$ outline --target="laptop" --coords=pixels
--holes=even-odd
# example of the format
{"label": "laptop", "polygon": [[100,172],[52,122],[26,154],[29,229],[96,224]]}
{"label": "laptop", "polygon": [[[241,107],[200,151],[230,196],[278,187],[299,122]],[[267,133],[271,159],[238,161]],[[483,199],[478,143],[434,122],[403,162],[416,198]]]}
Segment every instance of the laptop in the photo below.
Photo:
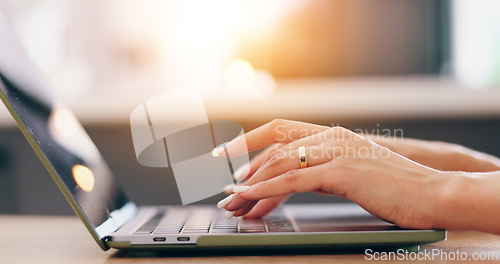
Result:
{"label": "laptop", "polygon": [[[92,141],[73,114],[56,94],[50,89],[17,41],[5,16],[0,11],[0,89],[0,97],[28,141],[73,209],[97,243],[104,250],[111,248],[153,250],[177,250],[184,249],[201,250],[224,249],[248,249],[263,248],[274,249],[366,247],[412,247],[445,239],[445,230],[411,230],[398,227],[373,216],[354,204],[330,204],[284,205],[262,219],[226,219],[215,205],[156,206],[138,206],[129,199]],[[60,241],[67,244],[72,241]]]}

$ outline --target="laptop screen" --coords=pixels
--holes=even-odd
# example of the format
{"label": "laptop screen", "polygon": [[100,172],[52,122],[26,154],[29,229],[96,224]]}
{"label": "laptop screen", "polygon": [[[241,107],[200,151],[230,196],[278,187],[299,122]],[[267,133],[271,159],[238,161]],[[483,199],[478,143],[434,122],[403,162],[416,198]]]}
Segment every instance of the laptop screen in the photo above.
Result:
{"label": "laptop screen", "polygon": [[77,213],[86,223],[88,228],[101,238],[106,235],[104,231],[115,228],[124,220],[119,220],[121,211],[126,207],[129,214],[135,207],[126,197],[94,144],[70,110],[50,90],[40,74],[35,68],[15,38],[4,15],[0,9],[0,97],[16,120],[19,126]]}

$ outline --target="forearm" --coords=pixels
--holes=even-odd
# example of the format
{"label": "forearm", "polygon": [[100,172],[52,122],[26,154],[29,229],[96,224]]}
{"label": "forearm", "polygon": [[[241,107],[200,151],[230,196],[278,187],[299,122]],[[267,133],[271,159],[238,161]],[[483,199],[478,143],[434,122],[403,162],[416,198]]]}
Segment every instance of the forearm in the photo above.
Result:
{"label": "forearm", "polygon": [[484,153],[477,151],[461,146],[456,145],[456,150],[455,152],[457,156],[458,170],[469,172],[487,172],[500,171],[500,158]]}
{"label": "forearm", "polygon": [[368,135],[366,137],[383,146],[395,152],[419,163],[432,168],[444,171],[455,171],[482,172],[495,171],[500,170],[500,159],[496,157],[467,148],[457,144],[437,141],[431,141],[407,138],[404,139],[376,137]]}
{"label": "forearm", "polygon": [[436,195],[435,211],[434,228],[441,228],[453,230],[474,230],[500,234],[500,171],[495,172],[479,173],[455,172],[447,172],[443,175],[440,188]]}
{"label": "forearm", "polygon": [[500,159],[485,153],[479,152],[457,144],[435,141],[425,141],[414,139],[404,139],[408,141],[415,147],[408,150],[410,153],[408,158],[425,165],[443,171],[454,171],[477,172],[488,172],[500,170]]}

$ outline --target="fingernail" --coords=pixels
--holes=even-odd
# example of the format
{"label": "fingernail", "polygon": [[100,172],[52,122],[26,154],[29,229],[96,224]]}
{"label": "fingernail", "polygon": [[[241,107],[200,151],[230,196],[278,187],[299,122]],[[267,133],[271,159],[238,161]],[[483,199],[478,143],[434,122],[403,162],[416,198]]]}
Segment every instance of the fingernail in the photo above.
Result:
{"label": "fingernail", "polygon": [[217,148],[213,149],[212,153],[213,157],[219,157],[222,152],[224,152],[224,148],[222,147],[215,147]]}
{"label": "fingernail", "polygon": [[212,154],[214,157],[218,157],[225,151],[225,147],[227,143],[227,142],[224,143],[218,146],[212,150]]}
{"label": "fingernail", "polygon": [[249,190],[250,186],[233,186],[233,192],[236,193],[241,193]]}
{"label": "fingernail", "polygon": [[249,163],[246,163],[236,170],[233,175],[234,175],[235,180],[238,181],[244,180],[248,175],[250,170],[250,166]]}
{"label": "fingernail", "polygon": [[225,185],[223,188],[223,190],[227,195],[228,193],[228,195],[232,193],[233,191],[234,184],[227,184],[229,185]]}
{"label": "fingernail", "polygon": [[229,204],[232,200],[234,196],[234,194],[232,194],[227,197],[223,199],[217,203],[217,207],[220,209],[223,208]]}
{"label": "fingernail", "polygon": [[228,211],[225,213],[225,217],[228,219],[231,219],[234,215],[236,211]]}

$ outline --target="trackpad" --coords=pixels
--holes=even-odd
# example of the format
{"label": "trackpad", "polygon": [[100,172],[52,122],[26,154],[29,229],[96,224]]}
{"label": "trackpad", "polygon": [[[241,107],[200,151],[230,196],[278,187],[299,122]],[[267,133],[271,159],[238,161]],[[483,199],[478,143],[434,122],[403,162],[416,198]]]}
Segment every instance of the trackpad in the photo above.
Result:
{"label": "trackpad", "polygon": [[299,231],[302,232],[324,232],[347,231],[375,231],[400,229],[399,227],[382,220],[372,215],[357,205],[348,203],[349,204],[323,204],[295,205],[287,205],[284,209],[287,215],[294,219]]}

